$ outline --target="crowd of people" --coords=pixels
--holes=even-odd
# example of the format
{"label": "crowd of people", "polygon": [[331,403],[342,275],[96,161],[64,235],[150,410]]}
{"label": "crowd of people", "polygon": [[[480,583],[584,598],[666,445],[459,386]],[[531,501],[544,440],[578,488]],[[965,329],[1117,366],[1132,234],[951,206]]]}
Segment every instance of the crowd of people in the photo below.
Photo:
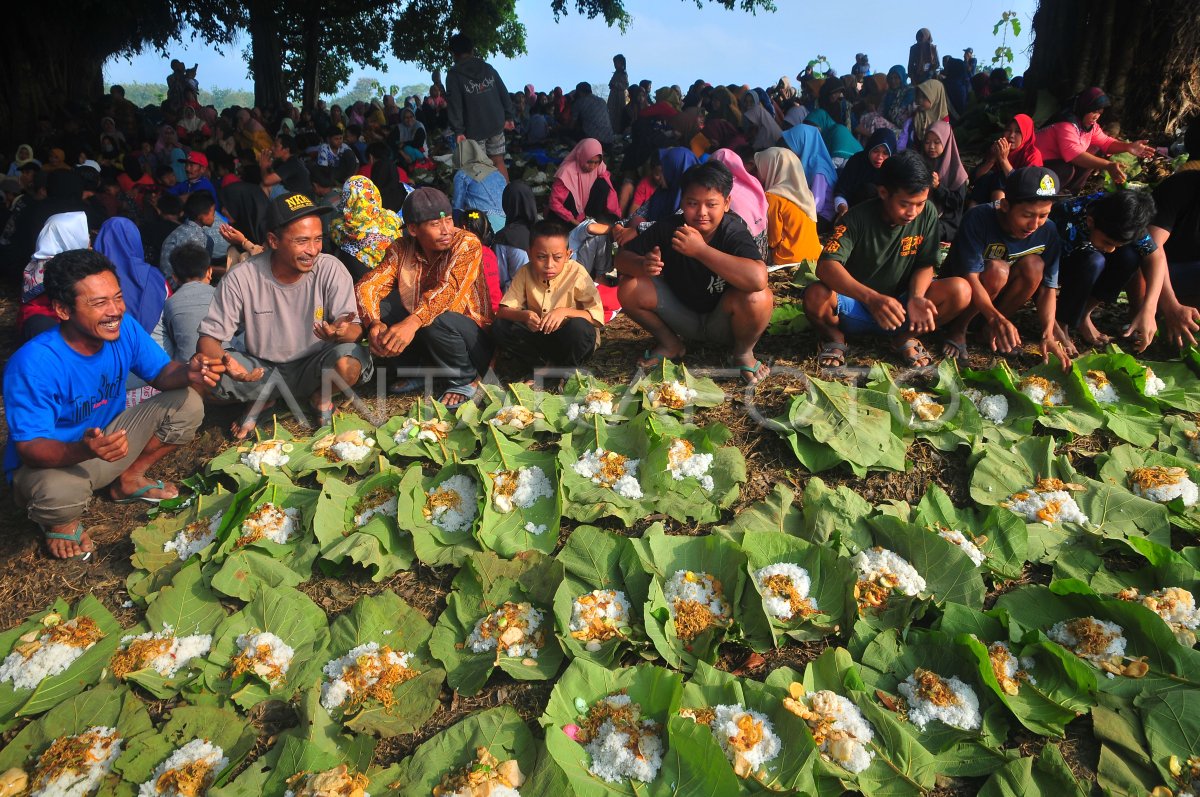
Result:
{"label": "crowd of people", "polygon": [[[1151,192],[1132,188],[1088,193],[1098,172],[1125,183],[1117,153],[1154,158],[1154,147],[1109,136],[1099,124],[1111,102],[1099,87],[1083,91],[1038,128],[1031,116],[1017,112],[979,151],[960,152],[955,127],[1022,94],[1005,70],[981,71],[971,52],[939,59],[930,31],[922,28],[904,63],[879,74],[861,52],[848,75],[803,73],[768,86],[632,83],[624,56],[616,55],[605,101],[584,81],[571,92],[510,91],[465,35],[454,35],[444,83],[436,71],[428,96],[304,110],[202,107],[196,70],[174,61],[162,105],[137,109],[117,85],[96,105],[61,119],[39,119],[37,137],[1,166],[0,270],[21,295],[17,326],[24,341],[5,369],[6,476],[55,557],[85,557],[93,547],[78,519],[94,490],[107,489],[113,500],[157,502],[177,495],[176,486],[146,476],[147,469],[196,432],[208,403],[246,404],[233,436],[251,435],[260,414],[282,399],[320,425],[330,419],[337,390],[348,391],[383,369],[397,394],[425,387],[415,367],[436,370],[440,400],[451,407],[473,399],[483,376],[498,359],[524,378],[541,366],[569,369],[584,365],[601,343],[604,325],[621,311],[649,335],[638,368],[682,358],[693,343],[723,352],[751,390],[771,373],[755,353],[773,314],[769,270],[813,263],[802,306],[819,337],[819,367],[842,367],[854,338],[882,336],[907,366],[931,365],[924,336],[940,330],[943,356],[965,361],[973,345],[1006,356],[1023,349],[1018,313],[1032,300],[1041,355],[1068,364],[1080,346],[1105,343],[1094,312],[1126,292],[1132,313],[1121,333],[1140,352],[1159,335],[1181,345],[1196,333],[1200,295],[1200,169],[1183,168]],[[530,164],[555,167],[548,186],[527,175]],[[1184,142],[1200,163],[1200,124],[1193,124]]]}

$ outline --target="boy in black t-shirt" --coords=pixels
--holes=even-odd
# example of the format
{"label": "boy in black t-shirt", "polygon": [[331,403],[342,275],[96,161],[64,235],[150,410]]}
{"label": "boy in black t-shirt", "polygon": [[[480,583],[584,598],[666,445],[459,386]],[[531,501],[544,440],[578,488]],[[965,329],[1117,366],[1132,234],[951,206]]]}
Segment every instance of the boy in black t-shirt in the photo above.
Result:
{"label": "boy in black t-shirt", "polygon": [[1005,197],[993,203],[976,206],[966,213],[944,267],[944,272],[964,277],[972,285],[972,307],[948,325],[944,355],[964,361],[967,355],[966,336],[969,323],[978,314],[986,325],[982,335],[993,351],[1005,354],[1019,350],[1021,338],[1011,319],[1032,298],[1035,302],[1040,326],[1043,359],[1047,361],[1051,353],[1058,355],[1065,369],[1071,361],[1055,323],[1058,296],[1061,242],[1056,225],[1049,218],[1055,200],[1060,198],[1058,178],[1053,171],[1038,166],[1012,170],[1004,184]]}
{"label": "boy in black t-shirt", "polygon": [[754,349],[770,320],[773,298],[768,286],[766,265],[743,219],[728,211],[734,177],[721,162],[711,161],[690,168],[681,179],[681,213],[660,221],[629,243],[617,256],[614,263],[622,278],[617,292],[623,309],[631,318],[655,337],[655,347],[646,350],[638,366],[650,369],[664,358],[679,359],[685,352],[685,340],[726,344],[747,385],[756,385],[769,374],[769,368],[755,358]]}
{"label": "boy in black t-shirt", "polygon": [[883,335],[892,337],[892,348],[909,366],[926,367],[933,361],[917,336],[952,321],[970,303],[971,291],[965,279],[953,277],[934,280],[939,244],[937,210],[927,202],[932,180],[929,170],[916,152],[907,149],[889,158],[881,168],[878,189],[879,197],[855,206],[840,219],[818,262],[816,273],[819,281],[807,287],[803,296],[804,311],[821,338],[818,363],[824,369],[844,366],[847,352],[846,335]]}

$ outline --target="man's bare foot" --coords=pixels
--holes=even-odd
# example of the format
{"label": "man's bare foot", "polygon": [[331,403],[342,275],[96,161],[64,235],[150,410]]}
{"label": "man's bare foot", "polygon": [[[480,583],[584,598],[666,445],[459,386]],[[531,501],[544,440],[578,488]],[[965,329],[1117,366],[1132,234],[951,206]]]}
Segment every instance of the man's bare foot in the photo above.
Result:
{"label": "man's bare foot", "polygon": [[455,408],[474,398],[480,382],[476,381],[465,385],[450,389],[444,392],[440,399],[441,403],[448,408]]}
{"label": "man's bare foot", "polygon": [[1112,340],[1112,338],[1100,332],[1095,326],[1090,315],[1084,317],[1077,330],[1081,340],[1087,345],[1098,348],[1109,344]]}
{"label": "man's bare foot", "polygon": [[68,559],[82,556],[91,553],[95,550],[95,546],[88,534],[83,530],[82,523],[77,519],[64,524],[44,528],[43,532],[48,551],[53,558],[60,559]]}
{"label": "man's bare foot", "polygon": [[134,497],[147,499],[151,501],[166,500],[178,497],[179,493],[177,488],[173,484],[149,478],[144,475],[137,477],[128,477],[123,475],[110,486],[109,493],[111,498],[115,501],[123,501]]}
{"label": "man's bare foot", "polygon": [[645,350],[642,357],[637,360],[636,367],[642,370],[657,368],[664,359],[679,362],[686,354],[686,349],[681,342],[679,346],[673,349],[669,349],[661,345]]}
{"label": "man's bare foot", "polygon": [[241,422],[235,422],[231,427],[231,433],[235,441],[240,441],[244,440],[256,430],[259,416],[273,409],[275,405],[274,399],[257,410],[251,408]]}

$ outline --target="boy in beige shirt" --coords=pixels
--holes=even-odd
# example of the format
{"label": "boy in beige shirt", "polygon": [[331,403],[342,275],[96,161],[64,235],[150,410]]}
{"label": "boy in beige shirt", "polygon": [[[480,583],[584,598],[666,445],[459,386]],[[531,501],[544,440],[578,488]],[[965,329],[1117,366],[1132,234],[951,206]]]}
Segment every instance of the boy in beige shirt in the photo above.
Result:
{"label": "boy in beige shirt", "polygon": [[601,298],[587,270],[572,258],[568,243],[568,230],[553,220],[544,220],[532,226],[529,242],[529,262],[516,273],[501,301],[493,331],[498,348],[518,362],[527,374],[540,365],[564,368],[576,367],[587,361],[598,347],[604,314]]}

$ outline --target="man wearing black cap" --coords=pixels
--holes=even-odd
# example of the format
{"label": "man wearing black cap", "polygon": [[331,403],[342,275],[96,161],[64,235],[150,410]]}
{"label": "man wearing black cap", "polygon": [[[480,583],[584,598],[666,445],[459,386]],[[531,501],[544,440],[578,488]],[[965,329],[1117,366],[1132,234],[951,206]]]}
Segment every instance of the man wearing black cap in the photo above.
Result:
{"label": "man wearing black cap", "polygon": [[994,203],[976,206],[966,213],[943,268],[945,273],[964,276],[972,287],[972,306],[947,327],[944,356],[967,359],[966,335],[969,323],[977,314],[982,316],[986,325],[984,339],[993,350],[1006,354],[1020,350],[1021,338],[1012,318],[1033,297],[1041,330],[1041,348],[1044,362],[1054,353],[1066,368],[1069,364],[1069,350],[1061,338],[1055,322],[1058,295],[1061,240],[1050,213],[1056,200],[1062,198],[1056,173],[1040,166],[1014,169],[1004,183],[1005,197]]}
{"label": "man wearing black cap", "polygon": [[[454,227],[450,202],[442,192],[432,188],[420,188],[406,196],[403,206],[406,234],[392,244],[382,262],[358,283],[357,291],[372,350],[379,357],[411,356],[410,346],[415,342],[422,351],[421,360],[450,375],[441,402],[454,407],[474,397],[479,378],[489,367],[493,346],[487,334],[493,319],[486,281],[481,264],[481,243],[474,234]],[[400,307],[385,301],[395,288],[399,294]]]}
{"label": "man wearing black cap", "polygon": [[[209,395],[218,402],[254,402],[245,419],[233,428],[236,439],[243,439],[254,429],[259,412],[272,405],[277,395],[285,398],[299,417],[311,408],[316,413],[318,425],[326,424],[332,413],[331,389],[340,384],[348,388],[371,376],[373,368],[369,353],[355,342],[362,336],[351,278],[337,259],[321,253],[323,240],[320,215],[330,210],[316,205],[304,194],[287,193],[273,199],[268,207],[267,250],[230,271],[221,281],[207,315],[199,328],[198,356],[223,361],[227,369]],[[241,327],[245,332],[246,353],[227,351],[223,347]]]}

